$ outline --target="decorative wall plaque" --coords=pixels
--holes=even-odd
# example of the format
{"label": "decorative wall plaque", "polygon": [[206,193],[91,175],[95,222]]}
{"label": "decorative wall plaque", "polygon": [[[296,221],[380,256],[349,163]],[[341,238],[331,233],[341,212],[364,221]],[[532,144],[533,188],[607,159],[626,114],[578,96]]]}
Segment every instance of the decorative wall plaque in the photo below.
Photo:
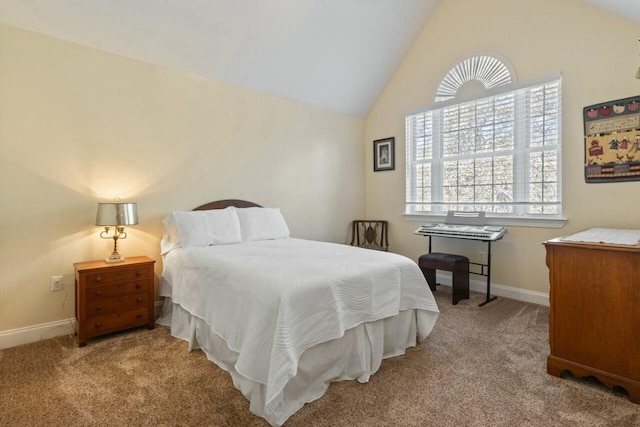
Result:
{"label": "decorative wall plaque", "polygon": [[585,142],[585,182],[590,183],[597,183],[640,180],[640,96],[606,102],[585,107],[583,111]]}

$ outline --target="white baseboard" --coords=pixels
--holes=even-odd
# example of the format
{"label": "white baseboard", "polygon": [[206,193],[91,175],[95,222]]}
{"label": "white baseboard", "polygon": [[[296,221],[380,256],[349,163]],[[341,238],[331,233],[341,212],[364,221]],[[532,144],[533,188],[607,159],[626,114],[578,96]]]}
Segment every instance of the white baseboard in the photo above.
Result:
{"label": "white baseboard", "polygon": [[[549,294],[517,288],[493,283],[491,284],[490,292],[491,296],[497,296],[547,306],[549,306]],[[470,279],[470,290],[486,294],[486,279],[484,280]],[[436,280],[440,285],[451,286],[452,281],[452,277],[450,273],[443,273],[437,272]]]}
{"label": "white baseboard", "polygon": [[[77,326],[75,317],[63,320],[46,323],[10,330],[0,332],[0,350],[3,349],[31,343],[60,336],[69,335],[74,335]],[[156,301],[153,306],[156,318],[161,311],[163,305],[163,301]]]}
{"label": "white baseboard", "polygon": [[0,332],[0,349],[8,348],[52,338],[65,335],[72,335],[75,333],[76,321],[75,317],[63,320],[36,325],[16,329]]}

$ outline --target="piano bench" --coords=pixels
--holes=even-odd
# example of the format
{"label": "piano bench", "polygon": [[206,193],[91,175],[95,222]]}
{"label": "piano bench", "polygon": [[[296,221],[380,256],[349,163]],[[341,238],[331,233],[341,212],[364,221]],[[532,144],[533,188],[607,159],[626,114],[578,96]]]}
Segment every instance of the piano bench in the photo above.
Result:
{"label": "piano bench", "polygon": [[460,299],[469,299],[469,260],[466,256],[442,253],[429,253],[419,257],[419,266],[432,292],[436,290],[436,270],[440,270],[452,272],[452,304],[456,305]]}

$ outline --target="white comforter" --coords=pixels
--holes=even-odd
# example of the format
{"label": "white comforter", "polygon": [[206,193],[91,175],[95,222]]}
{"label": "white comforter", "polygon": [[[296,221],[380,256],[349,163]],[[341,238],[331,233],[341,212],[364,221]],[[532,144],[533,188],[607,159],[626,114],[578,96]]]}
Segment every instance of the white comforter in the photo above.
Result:
{"label": "white comforter", "polygon": [[[403,256],[342,245],[289,238],[228,245],[173,250],[165,256],[161,293],[195,316],[205,320],[214,332],[225,340],[229,348],[239,354],[235,368],[241,375],[266,386],[265,410],[275,407],[288,380],[296,374],[298,361],[304,351],[318,344],[343,336],[345,331],[363,323],[393,316],[404,310],[419,309],[437,313],[438,308],[421,272],[414,262]],[[420,330],[418,340],[423,341],[431,330]]]}

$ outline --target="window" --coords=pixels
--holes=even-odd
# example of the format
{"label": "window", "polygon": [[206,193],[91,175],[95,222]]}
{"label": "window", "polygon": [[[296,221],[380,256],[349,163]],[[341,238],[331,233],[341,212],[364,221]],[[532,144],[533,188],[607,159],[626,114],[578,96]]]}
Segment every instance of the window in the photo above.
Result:
{"label": "window", "polygon": [[[491,74],[476,78],[482,70],[469,72],[470,67],[458,65],[458,69],[466,70],[466,75],[448,79],[456,67],[445,77],[437,93],[434,108],[406,117],[407,170],[406,189],[406,214],[444,214],[447,210],[470,211],[482,210],[493,216],[558,218],[561,214],[561,81],[559,77],[532,84],[517,86],[507,84],[511,81],[507,67],[493,65],[486,58],[499,62],[496,58],[483,56],[466,60],[471,64],[473,59],[480,65],[485,57],[485,68],[491,68],[495,74],[500,73],[500,78],[490,91],[485,90],[491,83]],[[483,81],[483,95],[461,102],[451,96],[443,96],[442,87],[447,87],[450,93],[456,93],[454,81],[459,89],[472,80]]]}

